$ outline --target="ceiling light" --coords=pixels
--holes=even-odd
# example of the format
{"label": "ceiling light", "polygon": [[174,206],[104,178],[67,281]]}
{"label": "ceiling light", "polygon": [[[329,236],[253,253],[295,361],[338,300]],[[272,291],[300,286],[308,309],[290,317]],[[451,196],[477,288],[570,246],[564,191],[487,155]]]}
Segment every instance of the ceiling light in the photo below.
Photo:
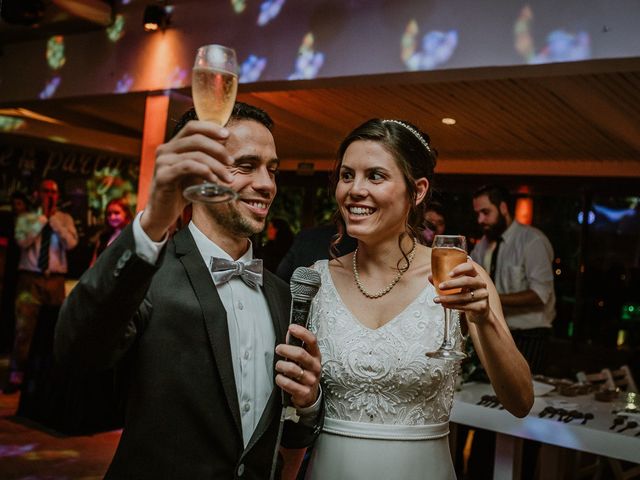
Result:
{"label": "ceiling light", "polygon": [[159,30],[164,30],[170,24],[171,14],[173,8],[172,6],[156,4],[151,4],[146,7],[144,12],[143,21],[144,31],[151,32]]}
{"label": "ceiling light", "polygon": [[456,124],[456,120],[452,118],[448,117],[442,118],[442,123],[446,125],[452,125]]}

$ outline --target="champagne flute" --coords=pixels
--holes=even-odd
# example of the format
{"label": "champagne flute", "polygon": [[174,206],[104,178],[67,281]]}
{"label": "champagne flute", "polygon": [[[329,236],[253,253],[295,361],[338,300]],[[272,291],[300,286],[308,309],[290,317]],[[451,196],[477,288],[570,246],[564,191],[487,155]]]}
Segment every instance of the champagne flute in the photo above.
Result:
{"label": "champagne flute", "polygon": [[[443,290],[439,288],[439,284],[449,279],[448,274],[458,265],[466,262],[467,258],[466,247],[466,240],[464,236],[456,235],[435,235],[432,248],[431,264],[433,280],[438,295],[443,296],[461,293],[462,289],[458,288]],[[457,360],[465,358],[466,354],[455,349],[455,346],[451,339],[451,310],[443,306],[444,312],[444,335],[442,344],[436,351],[427,353],[428,357],[449,360]]]}
{"label": "champagne flute", "polygon": [[[227,47],[213,44],[200,47],[197,52],[192,73],[192,93],[195,109],[199,120],[214,122],[218,125],[225,126],[231,115],[236,100],[238,80],[237,73],[238,69],[235,51]],[[187,187],[183,193],[184,197],[192,202],[215,203],[227,202],[237,199],[238,193],[228,187],[214,183],[205,182]]]}

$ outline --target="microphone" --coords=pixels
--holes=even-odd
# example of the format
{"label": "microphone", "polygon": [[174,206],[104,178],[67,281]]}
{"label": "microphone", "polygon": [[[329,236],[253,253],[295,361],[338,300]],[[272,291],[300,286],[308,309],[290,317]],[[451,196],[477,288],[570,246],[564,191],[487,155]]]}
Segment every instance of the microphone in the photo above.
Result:
{"label": "microphone", "polygon": [[[290,281],[290,288],[292,297],[292,301],[290,315],[290,324],[295,324],[306,328],[310,311],[311,304],[321,285],[321,279],[320,275],[316,270],[305,267],[298,267],[294,272]],[[285,419],[293,420],[296,424],[298,419],[295,408],[292,407],[291,396],[283,391],[282,396],[283,406],[286,410]],[[299,339],[289,334],[286,344],[301,347],[303,342]]]}
{"label": "microphone", "polygon": [[[321,279],[320,275],[316,270],[305,267],[299,267],[293,272],[290,282],[290,288],[292,299],[290,315],[290,324],[295,324],[306,328],[310,311],[311,304],[321,285]],[[284,422],[288,420],[298,423],[299,417],[295,408],[292,404],[291,396],[282,389],[282,407],[278,432],[272,460],[272,465],[269,479],[274,480],[278,457],[279,448],[283,432]],[[302,341],[296,337],[288,334],[287,345],[302,346]]]}
{"label": "microphone", "polygon": [[[290,324],[295,324],[306,328],[311,304],[321,285],[321,279],[320,275],[316,270],[305,267],[298,267],[293,273],[290,282],[290,286],[292,301],[290,316]],[[287,345],[302,346],[302,341],[294,336],[290,335],[287,341]]]}

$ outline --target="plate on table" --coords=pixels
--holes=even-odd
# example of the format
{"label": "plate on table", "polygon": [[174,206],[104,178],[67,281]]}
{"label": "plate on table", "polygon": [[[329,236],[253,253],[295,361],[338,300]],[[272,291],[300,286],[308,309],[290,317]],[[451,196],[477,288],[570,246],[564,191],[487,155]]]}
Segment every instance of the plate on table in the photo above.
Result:
{"label": "plate on table", "polygon": [[636,411],[632,412],[622,411],[617,411],[616,415],[628,417],[626,418],[630,420],[640,421],[640,412]]}
{"label": "plate on table", "polygon": [[543,396],[549,393],[555,389],[556,387],[552,385],[534,380],[533,379],[533,384],[534,396]]}
{"label": "plate on table", "polygon": [[578,404],[561,399],[548,399],[547,402],[549,405],[557,409],[564,409],[568,411],[577,409],[578,408]]}

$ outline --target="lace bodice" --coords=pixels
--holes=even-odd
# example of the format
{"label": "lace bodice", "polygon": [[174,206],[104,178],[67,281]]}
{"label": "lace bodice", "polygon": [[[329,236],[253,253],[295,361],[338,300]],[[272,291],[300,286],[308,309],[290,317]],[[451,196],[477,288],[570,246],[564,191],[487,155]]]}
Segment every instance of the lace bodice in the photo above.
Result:
{"label": "lace bodice", "polygon": [[[359,322],[343,303],[332,281],[327,260],[321,260],[313,266],[321,274],[322,285],[313,302],[310,324],[310,328],[317,336],[322,356],[322,382],[327,418],[381,424],[426,425],[448,421],[453,399],[457,363],[425,357],[426,352],[436,350],[443,340],[443,308],[432,301],[436,291],[430,283],[399,315],[378,329],[370,329]],[[457,320],[452,322],[457,326],[452,331],[457,344],[460,340],[460,332]],[[451,319],[458,320],[455,312]]]}

